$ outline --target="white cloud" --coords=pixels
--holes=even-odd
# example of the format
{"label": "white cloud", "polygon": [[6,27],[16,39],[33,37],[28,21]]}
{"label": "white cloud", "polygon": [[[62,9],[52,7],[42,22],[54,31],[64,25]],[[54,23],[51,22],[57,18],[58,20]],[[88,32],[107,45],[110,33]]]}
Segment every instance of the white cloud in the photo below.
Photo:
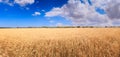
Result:
{"label": "white cloud", "polygon": [[120,0],[119,1],[117,0],[115,1],[110,3],[106,9],[107,15],[110,19],[120,19]]}
{"label": "white cloud", "polygon": [[93,4],[95,7],[99,7],[105,10],[107,15],[109,18],[110,19],[120,19],[120,0],[92,0]]}
{"label": "white cloud", "polygon": [[31,15],[34,16],[38,16],[42,14],[39,12],[33,12],[35,13]]}
{"label": "white cloud", "polygon": [[4,3],[10,5],[10,6],[14,6],[14,4],[19,4],[21,6],[25,6],[29,4],[32,4],[36,1],[34,0],[13,0],[13,2],[10,2],[10,0],[0,0],[0,3]]}
{"label": "white cloud", "polygon": [[[48,17],[60,16],[72,21],[73,24],[76,25],[97,25],[101,26],[106,25],[112,25],[112,21],[115,21],[113,20],[111,19],[120,19],[120,11],[119,9],[120,5],[119,1],[120,2],[119,0],[116,0],[116,2],[112,2],[115,0],[92,0],[93,5],[92,6],[87,3],[84,4],[81,3],[80,0],[69,0],[67,4],[64,5],[60,8],[53,8],[51,11],[47,12],[45,16]],[[106,12],[106,14],[100,14],[97,12],[96,12],[95,8],[98,7],[104,9]],[[87,2],[87,0],[83,0],[85,1]]]}
{"label": "white cloud", "polygon": [[14,3],[19,4],[21,6],[26,6],[28,4],[32,4],[36,1],[34,0],[15,0]]}
{"label": "white cloud", "polygon": [[46,16],[51,17],[52,16],[56,16],[62,14],[62,10],[59,8],[53,8],[52,12],[48,12],[47,11]]}

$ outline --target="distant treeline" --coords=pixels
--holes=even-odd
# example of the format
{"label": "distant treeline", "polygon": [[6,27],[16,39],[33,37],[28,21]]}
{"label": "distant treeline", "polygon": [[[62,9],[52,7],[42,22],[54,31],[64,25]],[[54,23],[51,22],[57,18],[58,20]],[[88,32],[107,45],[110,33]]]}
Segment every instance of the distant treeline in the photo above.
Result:
{"label": "distant treeline", "polygon": [[48,26],[44,26],[40,27],[0,27],[1,28],[120,28],[120,26],[52,26],[54,27]]}
{"label": "distant treeline", "polygon": [[[62,26],[50,27],[44,26],[39,28],[120,28],[120,26]],[[34,28],[34,27],[33,26],[33,28]]]}

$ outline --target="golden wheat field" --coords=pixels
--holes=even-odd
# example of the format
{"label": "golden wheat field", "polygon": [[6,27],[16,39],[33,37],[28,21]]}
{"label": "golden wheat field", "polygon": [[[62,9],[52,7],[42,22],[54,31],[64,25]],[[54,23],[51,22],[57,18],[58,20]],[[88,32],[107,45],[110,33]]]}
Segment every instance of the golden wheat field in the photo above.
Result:
{"label": "golden wheat field", "polygon": [[13,28],[15,29],[0,29],[0,57],[120,57],[120,28],[27,28],[21,29],[23,28],[17,29]]}

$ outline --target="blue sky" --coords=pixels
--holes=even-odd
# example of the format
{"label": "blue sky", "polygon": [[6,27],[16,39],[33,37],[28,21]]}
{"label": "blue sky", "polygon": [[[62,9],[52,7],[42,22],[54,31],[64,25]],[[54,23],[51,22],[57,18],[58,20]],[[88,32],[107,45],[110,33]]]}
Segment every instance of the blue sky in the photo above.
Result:
{"label": "blue sky", "polygon": [[[49,11],[54,7],[60,7],[66,3],[67,3],[67,0],[62,1],[60,0],[35,0],[33,4],[29,4],[24,6],[20,6],[19,4],[15,4],[11,6],[5,3],[2,3],[1,1],[0,6],[0,25],[1,27],[8,26],[14,26],[12,27],[16,26],[14,27],[19,26],[47,26],[56,25],[54,24],[55,23],[60,23],[58,22],[62,23],[60,22],[64,23],[68,23],[70,22],[66,20],[61,17],[55,17],[50,20],[47,20],[50,18],[44,17],[45,13],[45,12]],[[41,14],[36,16],[31,15],[35,13],[33,12],[38,12]],[[54,23],[51,23],[50,21],[54,21],[54,22]],[[13,0],[9,0],[11,1]],[[57,19],[59,20],[56,20]]]}
{"label": "blue sky", "polygon": [[[93,1],[89,0],[19,0],[21,1],[17,0],[0,0],[0,27],[22,27],[35,26],[33,27],[38,26],[36,27],[43,26],[59,26],[76,25],[88,25],[92,24],[93,26],[96,25],[98,26],[102,24],[102,26],[107,25],[109,25],[105,23],[107,22],[103,23],[105,19],[101,20],[98,20],[96,18],[100,19],[99,15],[101,16],[101,15],[105,15],[107,14],[105,10],[101,6],[97,6],[96,3],[94,6],[94,0]],[[86,13],[88,13],[88,12],[92,12],[91,15],[92,14],[94,15],[90,17],[88,17],[88,15],[90,14],[84,15],[87,16],[83,18],[79,16],[83,15],[82,16]],[[89,7],[83,6],[83,7],[87,7],[86,8],[82,10],[82,7],[81,5],[89,5]],[[74,12],[78,12],[76,11],[80,12],[79,14],[75,14]],[[80,6],[80,8],[74,8],[77,6]],[[88,9],[92,9],[88,11],[84,11]],[[112,25],[114,25],[114,22],[116,26],[116,24],[114,21]],[[87,22],[89,18],[90,22]],[[94,12],[91,11],[93,11],[94,8],[95,12]],[[108,23],[109,20],[106,19]],[[98,22],[94,22],[97,20]],[[69,13],[66,15],[64,14]],[[78,2],[79,4],[79,5],[77,4]],[[94,18],[95,20],[95,21],[93,20]],[[119,23],[119,21],[116,22]],[[67,11],[65,10],[68,9]],[[76,6],[74,6],[75,4]],[[104,17],[102,17],[100,17],[102,18]],[[65,8],[67,9],[64,9]],[[75,9],[72,9],[73,8]],[[63,12],[64,11],[66,12]],[[69,11],[71,12],[68,12]],[[108,16],[109,18],[109,15]],[[97,16],[99,17],[96,17]],[[111,19],[110,20],[111,22]],[[92,20],[94,21],[91,21]]]}

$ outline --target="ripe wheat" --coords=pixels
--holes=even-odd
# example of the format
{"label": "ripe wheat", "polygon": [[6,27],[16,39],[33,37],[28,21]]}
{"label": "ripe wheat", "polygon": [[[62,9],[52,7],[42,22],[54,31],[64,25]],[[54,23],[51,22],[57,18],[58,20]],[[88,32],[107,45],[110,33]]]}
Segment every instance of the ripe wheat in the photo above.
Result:
{"label": "ripe wheat", "polygon": [[118,28],[35,28],[29,29],[30,28],[26,29],[0,29],[0,57],[120,57],[120,29]]}

